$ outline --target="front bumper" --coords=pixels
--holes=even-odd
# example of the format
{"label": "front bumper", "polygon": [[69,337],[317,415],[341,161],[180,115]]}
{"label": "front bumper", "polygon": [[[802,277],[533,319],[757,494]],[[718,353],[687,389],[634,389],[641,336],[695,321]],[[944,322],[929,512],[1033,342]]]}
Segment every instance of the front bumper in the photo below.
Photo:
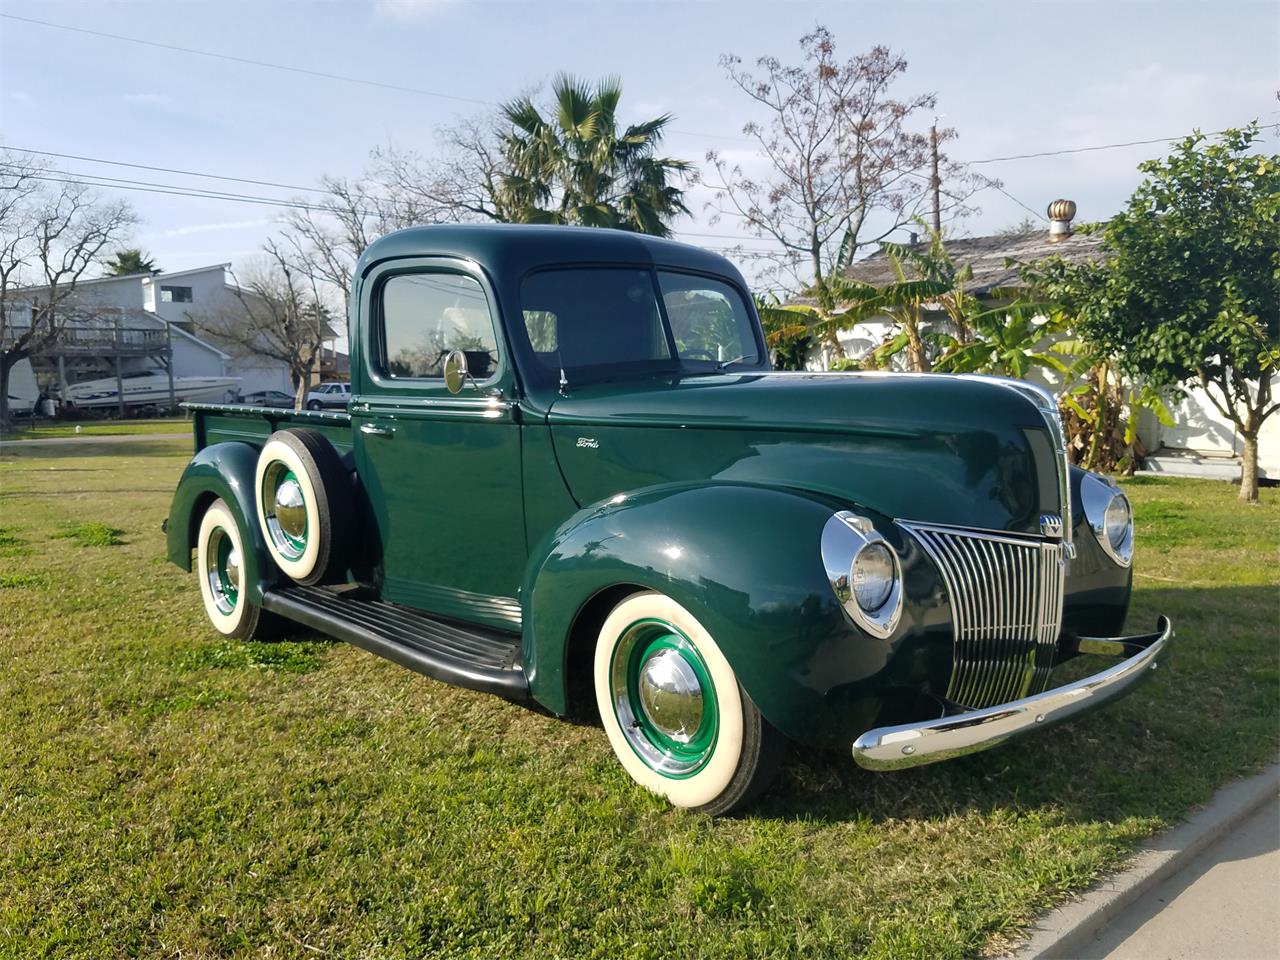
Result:
{"label": "front bumper", "polygon": [[898,769],[935,762],[981,751],[1033,730],[1043,728],[1098,707],[1128,692],[1133,686],[1153,672],[1174,634],[1169,620],[1161,616],[1155,633],[1125,638],[1079,638],[1079,653],[1128,656],[1125,660],[1104,671],[1044,693],[987,708],[968,711],[931,720],[873,729],[856,739],[852,749],[855,761],[862,767],[878,771]]}

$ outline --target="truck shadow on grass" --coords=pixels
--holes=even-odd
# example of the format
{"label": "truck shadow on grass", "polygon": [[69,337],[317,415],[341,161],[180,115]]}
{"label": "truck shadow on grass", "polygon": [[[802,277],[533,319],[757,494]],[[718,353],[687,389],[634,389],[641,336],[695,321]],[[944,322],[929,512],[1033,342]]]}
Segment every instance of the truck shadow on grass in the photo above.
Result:
{"label": "truck shadow on grass", "polygon": [[[1084,717],[968,757],[891,773],[871,773],[856,766],[849,755],[795,747],[776,785],[747,815],[825,822],[860,820],[933,820],[998,811],[1033,813],[1053,821],[1112,822],[1134,817],[1166,823],[1180,818],[1225,782],[1267,763],[1280,745],[1280,653],[1275,642],[1277,591],[1274,586],[1149,589],[1135,595],[1128,632],[1148,630],[1157,609],[1170,615],[1178,635],[1158,674],[1127,697]],[[1082,658],[1055,671],[1054,684],[1104,669],[1114,661]]]}

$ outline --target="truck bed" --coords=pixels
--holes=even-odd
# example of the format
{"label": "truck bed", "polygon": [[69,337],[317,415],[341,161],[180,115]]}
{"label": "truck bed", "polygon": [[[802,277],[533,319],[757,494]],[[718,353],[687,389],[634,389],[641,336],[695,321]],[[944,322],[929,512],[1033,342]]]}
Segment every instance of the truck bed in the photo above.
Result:
{"label": "truck bed", "polygon": [[220,442],[239,441],[261,446],[272,432],[289,427],[303,427],[316,430],[325,436],[342,457],[352,450],[351,420],[348,412],[336,410],[314,411],[232,404],[186,403],[181,406],[192,413],[195,444],[196,451]]}

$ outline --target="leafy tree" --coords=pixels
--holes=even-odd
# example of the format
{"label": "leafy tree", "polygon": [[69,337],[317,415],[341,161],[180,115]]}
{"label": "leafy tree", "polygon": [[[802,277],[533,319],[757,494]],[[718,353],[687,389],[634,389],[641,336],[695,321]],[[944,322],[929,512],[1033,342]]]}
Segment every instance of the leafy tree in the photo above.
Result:
{"label": "leafy tree", "polygon": [[112,259],[108,260],[105,266],[108,275],[115,276],[125,276],[143,273],[157,274],[162,271],[155,265],[154,259],[137,248],[123,248],[115,253]]}
{"label": "leafy tree", "polygon": [[683,201],[683,190],[674,183],[692,174],[690,163],[656,155],[670,114],[619,129],[617,113],[622,88],[617,77],[604,79],[594,88],[570,76],[561,74],[553,82],[553,110],[546,116],[530,97],[520,97],[504,105],[501,112],[511,129],[501,139],[505,168],[498,182],[502,203],[513,221],[607,227],[669,237],[671,219],[689,212]]}
{"label": "leafy tree", "polygon": [[755,303],[775,369],[798,371],[805,369],[809,352],[813,345],[811,308],[802,306],[781,304],[776,294],[755,295]]}
{"label": "leafy tree", "polygon": [[1280,408],[1280,399],[1273,397],[1273,380],[1280,358],[1280,156],[1254,153],[1259,128],[1254,124],[1245,129],[1228,131],[1212,144],[1198,133],[1181,140],[1167,158],[1146,162],[1138,168],[1147,175],[1124,210],[1103,227],[1103,263],[1056,267],[1055,284],[1078,304],[1078,334],[1115,360],[1122,372],[1142,379],[1152,387],[1199,385],[1218,411],[1235,426],[1243,442],[1241,501],[1257,501],[1258,434],[1265,420]]}

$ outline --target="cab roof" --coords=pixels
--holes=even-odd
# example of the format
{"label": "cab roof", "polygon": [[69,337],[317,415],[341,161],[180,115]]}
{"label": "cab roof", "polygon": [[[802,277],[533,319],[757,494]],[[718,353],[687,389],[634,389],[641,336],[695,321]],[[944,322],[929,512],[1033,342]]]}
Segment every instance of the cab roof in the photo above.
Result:
{"label": "cab roof", "polygon": [[396,258],[441,256],[473,260],[496,277],[514,279],[533,269],[555,265],[601,263],[620,263],[680,267],[732,277],[742,282],[739,272],[726,258],[689,244],[616,229],[524,224],[445,224],[411,227],[387,235],[373,242],[360,258],[355,271],[359,278],[374,264]]}

